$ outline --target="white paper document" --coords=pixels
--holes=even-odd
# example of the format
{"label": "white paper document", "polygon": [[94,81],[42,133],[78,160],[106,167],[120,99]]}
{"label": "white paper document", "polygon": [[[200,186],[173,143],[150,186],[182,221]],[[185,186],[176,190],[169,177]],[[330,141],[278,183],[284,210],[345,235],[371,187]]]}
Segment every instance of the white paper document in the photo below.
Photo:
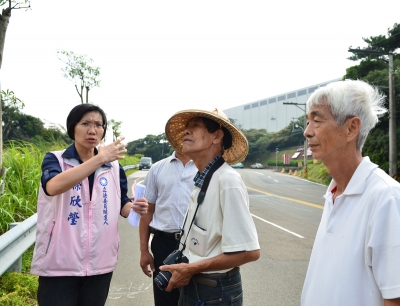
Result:
{"label": "white paper document", "polygon": [[[134,196],[134,205],[135,205],[136,200],[144,197],[146,186],[141,184],[136,184],[135,182],[132,186],[132,193]],[[136,227],[139,225],[140,218],[140,214],[136,213],[132,208],[128,217],[128,220],[130,224]]]}

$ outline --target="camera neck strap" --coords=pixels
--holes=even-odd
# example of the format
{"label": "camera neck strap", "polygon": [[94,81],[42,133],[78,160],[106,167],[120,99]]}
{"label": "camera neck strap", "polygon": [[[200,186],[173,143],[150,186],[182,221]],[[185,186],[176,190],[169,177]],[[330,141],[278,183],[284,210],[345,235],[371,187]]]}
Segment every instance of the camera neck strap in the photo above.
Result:
{"label": "camera neck strap", "polygon": [[[186,241],[188,237],[188,235],[193,224],[199,207],[203,202],[211,179],[214,172],[220,168],[225,161],[222,156],[221,156],[211,167],[209,171],[207,173],[205,177],[199,194],[198,193],[197,202],[197,206],[187,233],[186,234],[185,240],[183,244],[182,252],[185,250],[186,246]],[[181,232],[181,236],[182,238],[183,230],[184,229],[187,219],[188,213],[187,213]]]}

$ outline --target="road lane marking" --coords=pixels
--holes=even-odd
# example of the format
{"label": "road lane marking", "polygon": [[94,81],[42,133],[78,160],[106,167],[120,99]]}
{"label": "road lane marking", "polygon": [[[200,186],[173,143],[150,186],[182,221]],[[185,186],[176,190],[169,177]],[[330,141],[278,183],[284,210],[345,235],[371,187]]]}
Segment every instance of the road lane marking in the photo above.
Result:
{"label": "road lane marking", "polygon": [[264,174],[257,172],[253,172],[256,173],[260,175],[264,175]]}
{"label": "road lane marking", "polygon": [[246,186],[247,189],[264,194],[272,196],[275,196],[284,199],[294,202],[300,203],[301,204],[306,205],[317,208],[322,209],[323,209],[323,206],[304,201],[291,198],[287,197],[285,197],[281,196],[266,192],[262,191]]}
{"label": "road lane marking", "polygon": [[275,179],[274,180],[275,182],[279,182]]}
{"label": "road lane marking", "polygon": [[268,221],[264,219],[253,214],[251,214],[251,216],[271,225],[276,227],[291,234],[300,238],[304,238],[304,237],[296,233],[289,230],[278,225]]}
{"label": "road lane marking", "polygon": [[[311,212],[311,210],[310,209],[297,207],[285,204],[280,203],[277,205],[282,206],[286,206],[292,209],[295,209],[304,211]],[[277,203],[272,203],[272,205],[275,204]],[[268,203],[265,199],[264,201]]]}

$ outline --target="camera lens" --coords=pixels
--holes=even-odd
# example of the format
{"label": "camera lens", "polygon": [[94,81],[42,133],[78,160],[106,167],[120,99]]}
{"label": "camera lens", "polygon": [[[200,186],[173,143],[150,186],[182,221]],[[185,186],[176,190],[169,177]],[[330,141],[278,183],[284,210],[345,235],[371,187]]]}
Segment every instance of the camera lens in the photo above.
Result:
{"label": "camera lens", "polygon": [[168,285],[170,279],[172,275],[173,274],[168,271],[160,271],[156,277],[154,279],[155,284],[157,285],[160,290],[164,290]]}

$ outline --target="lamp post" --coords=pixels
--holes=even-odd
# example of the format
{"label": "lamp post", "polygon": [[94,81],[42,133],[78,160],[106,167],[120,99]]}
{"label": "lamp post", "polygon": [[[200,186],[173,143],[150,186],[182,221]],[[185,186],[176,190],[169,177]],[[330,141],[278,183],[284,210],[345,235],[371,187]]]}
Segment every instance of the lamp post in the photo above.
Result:
{"label": "lamp post", "polygon": [[304,166],[305,164],[304,171],[304,175],[306,179],[308,176],[308,158],[307,154],[308,148],[308,143],[307,139],[304,135],[304,130],[306,129],[297,124],[295,124],[296,129],[297,128],[299,128],[303,131],[304,141]]}
{"label": "lamp post", "polygon": [[[302,128],[304,134],[304,130],[306,129],[306,103],[299,103],[287,102],[283,102],[284,105],[294,105],[300,109],[304,111],[305,116],[304,121],[304,128],[300,126],[297,124],[294,126],[297,127]],[[308,148],[308,142],[306,137],[304,137],[304,178],[308,178],[308,164],[307,160],[308,160],[307,154]],[[298,106],[300,105],[304,105],[304,109]]]}
{"label": "lamp post", "polygon": [[397,165],[397,150],[396,127],[396,114],[395,91],[394,79],[393,66],[393,52],[382,52],[374,50],[350,49],[347,51],[357,54],[388,55],[389,73],[389,175],[395,178],[398,176]]}
{"label": "lamp post", "polygon": [[277,167],[277,155],[279,151],[278,152],[278,148],[276,148],[276,172],[278,168]]}

